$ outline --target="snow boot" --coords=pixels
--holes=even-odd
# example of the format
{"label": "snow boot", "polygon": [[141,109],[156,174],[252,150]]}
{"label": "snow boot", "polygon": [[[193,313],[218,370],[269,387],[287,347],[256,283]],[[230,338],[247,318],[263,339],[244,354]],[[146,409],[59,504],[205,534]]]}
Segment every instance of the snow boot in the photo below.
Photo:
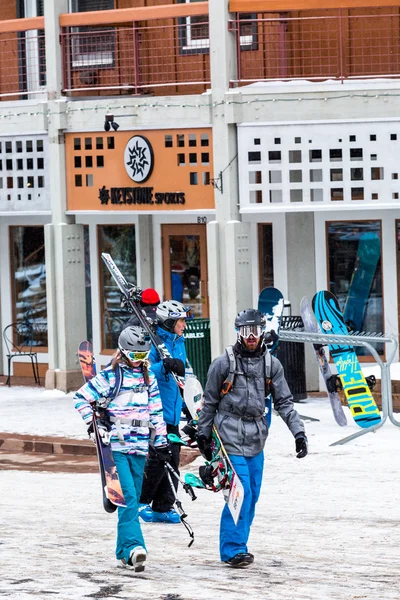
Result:
{"label": "snow boot", "polygon": [[152,522],[153,520],[153,511],[149,504],[140,504],[139,507],[139,516],[143,521],[148,522]]}
{"label": "snow boot", "polygon": [[224,562],[231,567],[237,568],[241,568],[246,567],[253,563],[254,561],[254,555],[250,553],[238,553],[233,557]]}
{"label": "snow boot", "polygon": [[153,511],[153,522],[174,523],[172,524],[179,523],[180,523],[180,518],[178,514],[174,509],[170,509],[169,511],[165,512],[159,512]]}
{"label": "snow boot", "polygon": [[147,552],[142,546],[138,546],[131,551],[130,554],[129,560],[122,559],[121,562],[124,567],[131,570],[134,570],[134,572],[141,572],[145,570],[145,563],[147,556]]}

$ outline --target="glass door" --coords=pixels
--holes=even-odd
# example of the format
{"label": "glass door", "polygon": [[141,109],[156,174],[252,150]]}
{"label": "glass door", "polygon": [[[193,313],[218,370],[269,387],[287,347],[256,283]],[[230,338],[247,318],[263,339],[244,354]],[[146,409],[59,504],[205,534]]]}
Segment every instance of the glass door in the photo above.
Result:
{"label": "glass door", "polygon": [[209,305],[207,283],[208,278],[207,265],[206,232],[206,225],[202,224],[191,225],[182,224],[178,225],[162,225],[163,268],[164,286],[164,300],[172,299],[190,305],[195,318],[209,318]]}

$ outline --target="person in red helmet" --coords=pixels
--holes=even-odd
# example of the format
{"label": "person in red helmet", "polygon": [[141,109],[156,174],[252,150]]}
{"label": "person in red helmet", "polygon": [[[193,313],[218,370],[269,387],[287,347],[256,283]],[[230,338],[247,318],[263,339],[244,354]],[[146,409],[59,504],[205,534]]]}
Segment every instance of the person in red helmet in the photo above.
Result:
{"label": "person in red helmet", "polygon": [[[155,289],[151,288],[147,288],[142,291],[140,305],[146,316],[148,320],[150,325],[155,325],[156,317],[156,311],[157,307],[160,303],[160,297],[158,293]],[[134,315],[132,315],[125,326],[135,326],[140,325],[138,318]]]}

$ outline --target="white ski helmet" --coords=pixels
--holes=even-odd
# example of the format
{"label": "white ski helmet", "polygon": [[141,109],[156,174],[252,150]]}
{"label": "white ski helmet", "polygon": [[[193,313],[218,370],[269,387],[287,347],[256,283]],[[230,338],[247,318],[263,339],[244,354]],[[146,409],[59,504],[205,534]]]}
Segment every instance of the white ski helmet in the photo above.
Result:
{"label": "white ski helmet", "polygon": [[[151,341],[149,336],[141,326],[129,326],[122,330],[118,340],[118,348],[125,356],[131,360],[135,360],[134,354],[148,354],[151,348]],[[138,358],[136,359],[141,361],[144,357]]]}
{"label": "white ski helmet", "polygon": [[157,322],[160,327],[170,332],[173,332],[177,321],[182,318],[186,319],[190,317],[190,307],[186,306],[179,302],[174,300],[170,300],[164,302],[157,306],[156,312]]}

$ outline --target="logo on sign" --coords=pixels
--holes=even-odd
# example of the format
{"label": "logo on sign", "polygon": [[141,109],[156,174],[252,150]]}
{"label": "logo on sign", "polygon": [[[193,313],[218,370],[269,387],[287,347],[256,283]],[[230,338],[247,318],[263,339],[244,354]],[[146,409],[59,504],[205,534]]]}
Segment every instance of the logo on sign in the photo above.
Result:
{"label": "logo on sign", "polygon": [[150,177],[153,170],[154,162],[154,156],[152,147],[149,141],[145,137],[138,135],[134,135],[128,142],[125,148],[124,155],[124,162],[126,171],[128,175],[134,182],[139,184],[145,182]]}

